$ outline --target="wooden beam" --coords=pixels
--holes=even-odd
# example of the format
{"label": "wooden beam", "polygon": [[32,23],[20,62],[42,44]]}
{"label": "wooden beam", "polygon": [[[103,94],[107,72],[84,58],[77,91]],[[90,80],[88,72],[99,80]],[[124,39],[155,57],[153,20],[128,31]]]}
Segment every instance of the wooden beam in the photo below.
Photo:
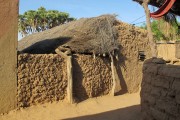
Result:
{"label": "wooden beam", "polygon": [[67,60],[66,58],[67,64],[67,76],[68,80],[67,91],[67,98],[68,100],[72,105],[73,101],[73,76],[72,61],[72,56],[67,56]]}
{"label": "wooden beam", "polygon": [[68,82],[67,83],[67,98],[68,102],[72,104],[73,102],[73,71],[72,60],[72,56],[68,56],[68,55],[62,52],[58,49],[56,49],[55,52],[61,56],[66,60],[67,70],[67,78]]}
{"label": "wooden beam", "polygon": [[119,91],[123,89],[122,88],[120,84],[120,80],[118,74],[118,73],[115,66],[115,60],[113,56],[111,55],[110,54],[111,62],[111,68],[112,74],[113,84],[112,88],[111,95],[114,96],[119,92],[121,92]]}
{"label": "wooden beam", "polygon": [[65,59],[67,59],[67,55],[59,50],[60,49],[55,49],[55,52],[61,56]]}

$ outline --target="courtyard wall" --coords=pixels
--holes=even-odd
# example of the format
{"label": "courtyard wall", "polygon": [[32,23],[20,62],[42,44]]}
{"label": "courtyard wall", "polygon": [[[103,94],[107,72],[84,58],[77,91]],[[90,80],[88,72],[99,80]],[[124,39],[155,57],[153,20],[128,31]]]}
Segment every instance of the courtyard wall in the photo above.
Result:
{"label": "courtyard wall", "polygon": [[153,59],[149,59],[144,63],[143,72],[142,88],[141,93],[141,103],[143,118],[143,120],[179,120],[180,118],[180,66],[178,65],[172,65],[166,64],[161,60]]}

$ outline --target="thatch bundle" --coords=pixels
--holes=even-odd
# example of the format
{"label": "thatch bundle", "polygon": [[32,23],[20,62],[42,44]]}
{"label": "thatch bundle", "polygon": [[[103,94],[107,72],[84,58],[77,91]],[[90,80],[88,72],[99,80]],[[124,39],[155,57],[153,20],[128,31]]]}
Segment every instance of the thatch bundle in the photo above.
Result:
{"label": "thatch bundle", "polygon": [[72,53],[76,53],[97,54],[108,54],[114,52],[114,50],[118,49],[118,44],[117,40],[118,36],[118,33],[115,27],[115,26],[117,22],[114,15],[104,15],[102,16],[91,18],[84,18],[53,28],[40,33],[36,33],[28,36],[19,41],[18,50],[24,53],[40,54],[49,53],[54,53],[56,48],[63,49],[61,48],[66,48],[70,49]]}

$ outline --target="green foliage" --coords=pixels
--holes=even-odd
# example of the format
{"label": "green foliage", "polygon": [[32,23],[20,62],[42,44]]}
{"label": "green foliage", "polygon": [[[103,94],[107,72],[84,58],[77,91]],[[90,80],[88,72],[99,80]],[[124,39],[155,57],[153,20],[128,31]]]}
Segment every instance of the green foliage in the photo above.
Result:
{"label": "green foliage", "polygon": [[[160,41],[163,40],[167,41],[172,40],[179,40],[180,38],[178,26],[179,25],[176,25],[180,23],[173,23],[175,22],[170,23],[165,21],[166,20],[160,19],[162,20],[154,20],[151,24],[153,34],[156,41]],[[148,29],[147,28],[146,24],[142,24],[144,25],[140,26],[140,28],[144,29]]]}
{"label": "green foliage", "polygon": [[33,33],[40,32],[45,30],[50,29],[56,26],[67,23],[68,22],[75,20],[75,18],[69,17],[69,14],[64,12],[60,12],[56,10],[47,10],[43,7],[41,7],[37,9],[39,10],[34,11],[34,10],[25,11],[27,12],[23,13],[25,14],[19,15],[19,21],[18,25],[19,33],[21,33],[22,36],[25,36]]}
{"label": "green foliage", "polygon": [[166,40],[165,36],[161,30],[159,29],[158,24],[159,24],[158,21],[153,21],[151,25],[153,34],[154,34],[154,38],[157,40]]}

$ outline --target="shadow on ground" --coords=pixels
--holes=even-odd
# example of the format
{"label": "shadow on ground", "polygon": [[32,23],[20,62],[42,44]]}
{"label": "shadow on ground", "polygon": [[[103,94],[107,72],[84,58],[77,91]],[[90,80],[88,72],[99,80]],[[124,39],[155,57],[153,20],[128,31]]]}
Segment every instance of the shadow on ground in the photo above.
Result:
{"label": "shadow on ground", "polygon": [[63,120],[141,120],[141,118],[140,105],[134,105],[136,106],[126,107],[128,108],[123,108],[115,110],[110,111],[97,114],[91,115],[83,116],[72,118],[67,118]]}

